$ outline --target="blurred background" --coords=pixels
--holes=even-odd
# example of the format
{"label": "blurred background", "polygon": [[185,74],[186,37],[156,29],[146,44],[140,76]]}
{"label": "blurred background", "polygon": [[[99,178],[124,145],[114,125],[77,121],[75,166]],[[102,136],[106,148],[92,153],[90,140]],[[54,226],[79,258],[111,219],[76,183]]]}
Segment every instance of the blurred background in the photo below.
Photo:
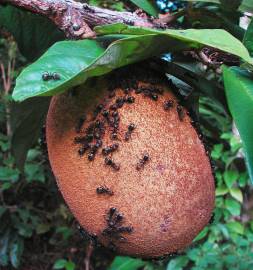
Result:
{"label": "blurred background", "polygon": [[[15,117],[11,99],[11,95],[17,75],[31,60],[23,54],[12,35],[7,32],[4,28],[0,28],[0,161],[0,269],[42,270],[51,269],[60,269],[73,270],[84,269],[86,254],[87,242],[78,231],[76,222],[63,200],[54,180],[47,157],[44,132],[42,128],[39,141],[29,150],[23,173],[20,172],[11,153],[11,147],[12,127],[15,122]],[[102,248],[96,249],[91,256],[91,269],[119,269],[123,270],[134,269],[152,270],[157,269],[177,270],[182,269],[225,269],[236,270],[243,269],[248,270],[253,269],[253,190],[246,169],[240,139],[226,105],[205,96],[200,96],[200,120],[202,129],[208,140],[211,147],[211,155],[215,164],[216,186],[216,205],[213,222],[200,233],[191,246],[180,255],[156,261],[146,261],[125,257],[120,257]],[[253,14],[241,8],[239,12],[230,8],[235,1],[224,1],[224,6],[218,6],[214,3],[207,3],[205,1],[197,4],[190,14],[178,20],[174,26],[178,28],[224,28],[240,40]],[[210,69],[202,63],[194,63],[194,72],[206,78],[210,85],[222,89],[219,71]],[[136,6],[130,1],[115,1],[89,0],[90,4],[117,10],[135,10]],[[182,1],[165,1],[159,0],[154,3],[161,13],[176,12],[193,3]]]}

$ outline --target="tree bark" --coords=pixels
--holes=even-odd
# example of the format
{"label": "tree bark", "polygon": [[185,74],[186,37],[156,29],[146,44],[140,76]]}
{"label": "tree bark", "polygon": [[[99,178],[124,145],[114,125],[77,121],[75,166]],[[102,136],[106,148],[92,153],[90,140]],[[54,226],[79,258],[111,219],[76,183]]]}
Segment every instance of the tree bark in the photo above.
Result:
{"label": "tree bark", "polygon": [[[76,2],[73,0],[0,0],[0,4],[9,4],[32,12],[46,17],[53,21],[58,28],[64,32],[67,38],[77,39],[92,38],[96,35],[92,29],[96,26],[115,23],[124,23],[128,25],[140,26],[152,28],[166,28],[166,21],[148,17],[145,13],[141,12],[132,13],[130,12],[120,12],[88,5],[84,3]],[[168,18],[168,23],[171,18]]]}

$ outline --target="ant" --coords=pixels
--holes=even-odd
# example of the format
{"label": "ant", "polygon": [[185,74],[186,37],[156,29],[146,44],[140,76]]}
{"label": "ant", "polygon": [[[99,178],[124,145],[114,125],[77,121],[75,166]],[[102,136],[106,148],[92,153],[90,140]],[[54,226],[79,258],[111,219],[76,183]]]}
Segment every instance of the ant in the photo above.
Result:
{"label": "ant", "polygon": [[59,80],[61,79],[59,74],[55,72],[53,73],[48,72],[44,72],[42,75],[43,82],[44,81],[55,80]]}
{"label": "ant", "polygon": [[180,121],[183,121],[185,115],[183,107],[181,105],[177,105],[177,110],[178,116]]}
{"label": "ant", "polygon": [[174,101],[172,100],[167,100],[169,101],[165,101],[164,104],[164,110],[166,110],[166,111],[170,109],[171,107],[172,109],[174,105]]}
{"label": "ant", "polygon": [[128,126],[128,130],[125,134],[125,141],[129,141],[130,138],[132,133],[136,127],[136,125],[132,123]]}
{"label": "ant", "polygon": [[142,160],[141,158],[137,164],[136,169],[139,170],[143,168],[145,164],[149,161],[150,158],[148,153],[145,153],[142,158]]}
{"label": "ant", "polygon": [[96,190],[97,194],[106,194],[111,196],[114,195],[114,192],[109,189],[108,187],[104,186],[98,186]]}

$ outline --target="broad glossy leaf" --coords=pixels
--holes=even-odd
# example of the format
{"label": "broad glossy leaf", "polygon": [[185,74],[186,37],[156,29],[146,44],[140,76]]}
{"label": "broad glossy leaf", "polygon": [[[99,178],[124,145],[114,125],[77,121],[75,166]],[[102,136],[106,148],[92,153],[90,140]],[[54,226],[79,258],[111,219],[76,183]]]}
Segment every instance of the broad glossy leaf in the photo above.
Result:
{"label": "broad glossy leaf", "polygon": [[251,56],[253,57],[253,19],[252,19],[245,34],[243,42],[245,46],[248,50]]}
{"label": "broad glossy leaf", "polygon": [[140,268],[141,267],[145,266],[148,263],[139,259],[135,259],[128,257],[117,256],[114,260],[111,265],[108,269],[109,270],[136,270]]}
{"label": "broad glossy leaf", "polygon": [[[189,49],[199,49],[205,46],[212,46],[230,53],[237,55],[250,63],[252,61],[245,47],[235,38],[225,31],[221,30],[174,30],[160,31],[133,27],[129,27],[123,24],[116,24],[97,29],[99,33],[117,35],[121,35],[122,39],[114,41],[106,50],[96,40],[68,41],[59,42],[54,45],[37,61],[33,64],[27,67],[20,75],[17,80],[13,95],[14,100],[21,101],[33,96],[48,95],[53,95],[64,91],[85,82],[89,77],[100,76],[120,67],[128,65],[169,51],[174,52]],[[51,73],[56,72],[60,75],[61,79],[57,80],[43,81],[41,76],[45,72]],[[124,34],[126,38],[122,38]]]}
{"label": "broad glossy leaf", "polygon": [[158,12],[156,8],[150,0],[130,0],[130,1],[143,10],[149,14],[156,17],[158,16]]}
{"label": "broad glossy leaf", "polygon": [[46,18],[40,16],[11,6],[0,6],[0,25],[9,31],[14,37],[22,54],[31,61],[35,60],[39,56],[48,48],[57,41],[62,40],[64,37],[63,33],[58,30],[53,23]]}
{"label": "broad glossy leaf", "polygon": [[13,132],[11,140],[11,150],[16,162],[18,168],[22,171],[28,150],[36,143],[38,139],[45,119],[49,104],[51,98],[45,97],[41,98],[36,98],[30,99],[22,103],[13,103],[11,109],[11,124]]}
{"label": "broad glossy leaf", "polygon": [[253,182],[253,125],[250,124],[253,118],[253,78],[252,74],[248,72],[237,67],[233,67],[229,68],[224,66],[223,69],[223,76],[226,94],[228,102],[229,108],[233,117],[240,134],[242,141],[247,165],[251,180]]}
{"label": "broad glossy leaf", "polygon": [[[221,29],[193,29],[179,30],[169,29],[162,31],[148,28],[144,28],[128,26],[124,24],[118,23],[119,24],[107,25],[95,28],[98,34],[114,34],[137,35],[160,35],[168,37],[167,42],[172,39],[178,42],[181,42],[190,48],[200,49],[204,46],[209,46],[240,57],[248,63],[253,64],[253,60],[251,59],[247,50],[239,40],[226,31]],[[173,51],[173,48],[170,48],[170,51]],[[154,44],[152,46],[158,46]]]}

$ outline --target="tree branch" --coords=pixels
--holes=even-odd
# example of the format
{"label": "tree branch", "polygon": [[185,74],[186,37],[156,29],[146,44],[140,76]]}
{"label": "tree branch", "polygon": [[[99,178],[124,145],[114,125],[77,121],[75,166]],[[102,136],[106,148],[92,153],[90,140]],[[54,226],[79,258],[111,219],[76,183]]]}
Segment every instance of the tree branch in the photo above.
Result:
{"label": "tree branch", "polygon": [[9,4],[32,12],[46,17],[53,21],[58,28],[64,32],[67,38],[80,39],[95,37],[95,33],[92,29],[96,26],[115,23],[124,23],[130,25],[154,28],[166,28],[167,25],[157,19],[150,18],[139,13],[123,12],[114,11],[107,9],[91,6],[84,3],[76,2],[73,0],[0,0],[0,4]]}

